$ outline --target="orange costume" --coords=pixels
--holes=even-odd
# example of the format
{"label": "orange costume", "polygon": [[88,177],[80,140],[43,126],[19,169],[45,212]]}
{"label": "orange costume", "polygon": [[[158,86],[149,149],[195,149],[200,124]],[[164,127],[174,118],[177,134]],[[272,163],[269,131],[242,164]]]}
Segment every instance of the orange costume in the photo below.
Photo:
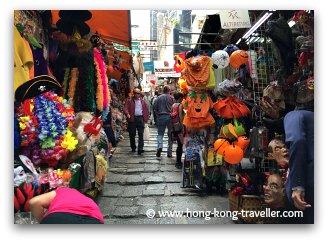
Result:
{"label": "orange costume", "polygon": [[188,96],[183,102],[183,106],[186,111],[187,111],[183,121],[183,124],[187,127],[191,129],[199,129],[214,125],[215,121],[211,114],[210,115],[209,110],[213,107],[213,103],[210,97],[205,93],[197,93],[193,92],[188,95]]}

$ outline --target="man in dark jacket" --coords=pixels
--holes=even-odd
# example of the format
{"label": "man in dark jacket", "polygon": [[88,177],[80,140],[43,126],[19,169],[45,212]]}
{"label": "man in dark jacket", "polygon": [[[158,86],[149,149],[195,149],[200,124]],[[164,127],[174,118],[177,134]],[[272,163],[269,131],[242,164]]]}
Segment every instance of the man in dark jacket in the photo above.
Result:
{"label": "man in dark jacket", "polygon": [[143,147],[144,147],[144,143],[143,136],[145,123],[147,123],[148,119],[148,112],[147,107],[145,102],[141,96],[141,90],[137,88],[135,88],[133,92],[133,96],[126,101],[124,109],[124,114],[126,115],[128,123],[128,130],[130,138],[130,146],[133,152],[137,151],[136,150],[136,146],[135,142],[136,130],[138,131],[138,154],[140,155],[144,152]]}
{"label": "man in dark jacket", "polygon": [[304,211],[304,223],[314,224],[314,112],[303,110],[298,110],[296,111],[292,111],[287,114],[284,119],[285,134],[286,138],[285,142],[289,149],[289,173],[286,184],[286,190],[289,201],[297,208]]}

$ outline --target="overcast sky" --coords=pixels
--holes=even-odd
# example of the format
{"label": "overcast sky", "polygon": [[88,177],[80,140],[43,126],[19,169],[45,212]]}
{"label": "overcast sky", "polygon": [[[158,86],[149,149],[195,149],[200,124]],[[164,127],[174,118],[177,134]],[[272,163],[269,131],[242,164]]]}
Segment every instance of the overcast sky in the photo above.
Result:
{"label": "overcast sky", "polygon": [[139,27],[133,27],[132,30],[131,35],[132,33],[132,39],[140,39],[149,40],[150,36],[150,10],[131,10],[131,26],[136,25]]}

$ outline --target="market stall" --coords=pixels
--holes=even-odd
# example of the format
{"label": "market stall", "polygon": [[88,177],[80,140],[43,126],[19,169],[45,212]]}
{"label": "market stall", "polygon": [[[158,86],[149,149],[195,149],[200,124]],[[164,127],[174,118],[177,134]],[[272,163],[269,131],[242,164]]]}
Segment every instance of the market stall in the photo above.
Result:
{"label": "market stall", "polygon": [[[114,121],[120,120],[117,125],[123,126],[124,120],[118,109],[118,100],[113,94],[113,82],[108,72],[108,66],[114,63],[106,61],[116,56],[108,50],[113,49],[110,39],[129,46],[130,42],[129,27],[129,11],[92,11],[84,10],[70,11],[34,11],[15,11],[14,42],[14,70],[15,114],[14,118],[15,126],[14,201],[15,213],[29,212],[28,202],[32,197],[52,190],[62,186],[75,188],[94,199],[102,189],[107,175],[108,159],[110,154],[108,137],[103,128],[103,124],[110,114],[114,116]],[[116,68],[129,70],[129,54],[125,53],[126,62],[116,64]],[[129,76],[125,79],[120,77],[118,89],[123,91],[123,99]],[[109,18],[113,24],[109,33],[103,25]],[[120,21],[119,27],[113,28],[115,22]],[[114,110],[110,113],[112,105]]]}

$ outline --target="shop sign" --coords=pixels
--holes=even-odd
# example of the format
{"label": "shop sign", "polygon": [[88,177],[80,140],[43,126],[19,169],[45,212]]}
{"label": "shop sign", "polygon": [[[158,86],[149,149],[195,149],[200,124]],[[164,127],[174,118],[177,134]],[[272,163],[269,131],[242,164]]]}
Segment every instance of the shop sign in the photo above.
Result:
{"label": "shop sign", "polygon": [[157,41],[140,41],[140,50],[157,50]]}
{"label": "shop sign", "polygon": [[131,45],[132,52],[139,52],[140,50],[140,42],[138,41],[133,41],[132,40]]}
{"label": "shop sign", "polygon": [[144,71],[152,71],[153,73],[154,69],[154,62],[152,61],[150,62],[143,62],[144,67]]}
{"label": "shop sign", "polygon": [[221,28],[223,29],[227,29],[246,28],[250,28],[251,26],[248,10],[221,10],[220,13]]}
{"label": "shop sign", "polygon": [[180,77],[181,75],[181,73],[177,73],[174,69],[175,68],[168,68],[162,67],[164,68],[155,68],[155,75],[158,77]]}

